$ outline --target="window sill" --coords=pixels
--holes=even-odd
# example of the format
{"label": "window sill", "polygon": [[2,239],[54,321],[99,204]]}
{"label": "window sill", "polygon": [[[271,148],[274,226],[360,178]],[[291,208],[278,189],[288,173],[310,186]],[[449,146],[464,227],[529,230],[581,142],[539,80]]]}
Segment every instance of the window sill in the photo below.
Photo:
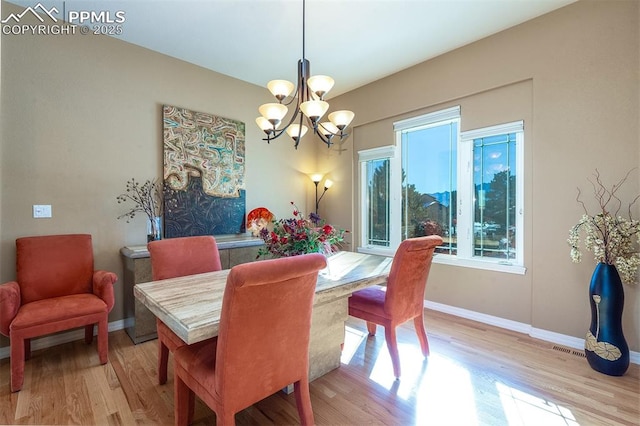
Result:
{"label": "window sill", "polygon": [[454,256],[440,254],[436,254],[433,259],[433,263],[462,267],[508,273],[523,275],[526,273],[526,267],[503,261],[488,261],[472,259],[461,259]]}
{"label": "window sill", "polygon": [[[484,270],[522,275],[526,274],[526,267],[502,261],[488,261],[472,259],[461,259],[453,256],[442,254],[436,254],[433,259],[433,263]],[[393,257],[395,253],[395,249],[385,248],[358,247],[356,252],[361,253]]]}
{"label": "window sill", "polygon": [[377,255],[392,257],[394,256],[396,249],[386,248],[361,247],[357,247],[356,251],[359,253]]}

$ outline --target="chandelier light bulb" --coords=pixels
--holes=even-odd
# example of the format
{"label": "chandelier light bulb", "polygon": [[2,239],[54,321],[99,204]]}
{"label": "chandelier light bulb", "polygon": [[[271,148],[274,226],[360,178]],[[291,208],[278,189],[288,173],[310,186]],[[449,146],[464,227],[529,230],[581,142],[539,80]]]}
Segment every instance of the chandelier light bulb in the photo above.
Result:
{"label": "chandelier light bulb", "polygon": [[325,114],[329,107],[329,104],[324,101],[317,100],[313,101],[308,101],[304,102],[299,106],[305,116],[309,118],[314,124]]}
{"label": "chandelier light bulb", "polygon": [[272,80],[267,83],[267,87],[272,94],[277,98],[280,103],[293,92],[294,88],[294,84],[286,80]]}
{"label": "chandelier light bulb", "polygon": [[289,136],[295,141],[296,141],[302,138],[306,133],[308,129],[305,125],[300,126],[299,124],[291,124],[287,129],[286,131]]}
{"label": "chandelier light bulb", "polygon": [[325,137],[330,138],[340,132],[339,130],[333,123],[329,122],[323,122],[319,125],[321,133],[325,136]]}
{"label": "chandelier light bulb", "polygon": [[280,122],[284,117],[287,114],[288,110],[286,106],[278,103],[268,103],[260,106],[259,109],[260,114],[265,118],[272,124],[274,128],[278,126]]}
{"label": "chandelier light bulb", "polygon": [[[256,122],[259,128],[263,130],[265,133],[269,134],[274,131],[274,127],[272,123],[264,117],[262,116],[256,118]],[[278,127],[277,125],[276,128]]]}
{"label": "chandelier light bulb", "polygon": [[352,111],[346,110],[339,110],[341,111],[336,111],[328,115],[329,120],[341,131],[349,125],[353,119],[355,115]]}
{"label": "chandelier light bulb", "polygon": [[308,86],[315,95],[322,100],[325,95],[329,92],[334,85],[334,79],[328,76],[324,75],[316,75],[309,78],[307,82]]}

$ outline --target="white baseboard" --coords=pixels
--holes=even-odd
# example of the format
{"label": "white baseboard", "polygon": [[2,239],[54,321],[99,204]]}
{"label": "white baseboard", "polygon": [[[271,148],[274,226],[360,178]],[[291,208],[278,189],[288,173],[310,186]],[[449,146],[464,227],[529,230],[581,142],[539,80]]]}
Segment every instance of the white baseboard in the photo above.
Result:
{"label": "white baseboard", "polygon": [[[505,319],[460,308],[431,301],[425,300],[424,305],[426,308],[502,328],[521,333],[526,334],[534,338],[558,344],[580,350],[584,350],[584,339],[535,328],[528,324]],[[44,337],[32,340],[32,350],[37,350],[77,340],[84,339],[84,329],[80,329],[72,331]],[[119,330],[133,326],[134,317],[109,323],[109,332]],[[630,351],[630,362],[636,364],[640,364],[640,352]],[[0,359],[4,359],[9,357],[9,347],[4,347],[0,349]]]}
{"label": "white baseboard", "polygon": [[[32,339],[31,346],[31,351],[50,347],[74,341],[84,339],[84,328],[80,328],[67,332],[45,336],[40,338]],[[108,324],[108,331],[111,332],[123,329],[133,325],[134,318],[127,318],[127,319],[115,321]],[[10,358],[10,347],[2,347],[0,350],[0,359]],[[94,336],[98,330],[94,329]]]}
{"label": "white baseboard", "polygon": [[[426,308],[479,322],[529,335],[534,338],[573,348],[579,350],[584,350],[584,339],[535,328],[528,324],[522,323],[493,316],[439,303],[425,300],[424,305]],[[630,351],[630,362],[636,364],[640,364],[640,352]]]}

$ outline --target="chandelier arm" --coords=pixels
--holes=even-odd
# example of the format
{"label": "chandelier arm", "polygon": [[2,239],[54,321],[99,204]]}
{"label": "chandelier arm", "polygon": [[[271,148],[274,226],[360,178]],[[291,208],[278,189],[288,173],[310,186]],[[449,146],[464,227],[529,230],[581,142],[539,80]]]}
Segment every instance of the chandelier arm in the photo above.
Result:
{"label": "chandelier arm", "polygon": [[302,135],[303,118],[303,114],[301,112],[300,115],[298,131],[298,135],[296,139],[295,137],[295,142],[294,147],[297,151],[297,148],[300,142]]}
{"label": "chandelier arm", "polygon": [[328,133],[332,135],[333,136],[338,136],[342,134],[340,133],[332,132],[332,131],[326,128],[321,124],[323,123],[319,123],[318,126],[323,129],[323,134],[327,134]]}
{"label": "chandelier arm", "polygon": [[314,125],[312,121],[307,117],[306,116],[307,122],[313,130],[313,133],[324,143],[329,147],[332,145],[331,138],[328,138],[323,134],[318,131],[318,122]]}

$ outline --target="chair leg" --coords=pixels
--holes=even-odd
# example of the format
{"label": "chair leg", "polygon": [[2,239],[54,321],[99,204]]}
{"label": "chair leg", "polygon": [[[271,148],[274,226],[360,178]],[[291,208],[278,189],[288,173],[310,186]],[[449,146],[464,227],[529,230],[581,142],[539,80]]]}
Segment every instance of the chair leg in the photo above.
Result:
{"label": "chair leg", "polygon": [[31,356],[31,347],[30,342],[31,344],[31,339],[26,339],[25,337],[24,342],[24,358],[25,360],[29,360]]}
{"label": "chair leg", "polygon": [[429,354],[429,346],[425,328],[424,325],[424,319],[422,315],[414,318],[414,327],[421,346],[422,352],[426,358]]}
{"label": "chair leg", "polygon": [[230,412],[223,407],[220,407],[216,413],[216,425],[225,426],[235,426],[235,413]]}
{"label": "chair leg", "polygon": [[11,391],[14,392],[21,390],[24,380],[25,352],[25,339],[19,338],[11,335],[10,340],[10,355],[11,377]]}
{"label": "chair leg", "polygon": [[301,423],[303,426],[314,425],[314,419],[310,396],[308,378],[294,383],[294,390],[297,408]]}
{"label": "chair leg", "polygon": [[183,426],[192,423],[195,401],[195,397],[193,392],[176,373],[174,380],[174,421],[176,426]]}
{"label": "chair leg", "polygon": [[169,351],[168,347],[165,345],[161,339],[158,339],[158,380],[160,385],[165,384],[167,380],[168,361]]}
{"label": "chair leg", "polygon": [[87,344],[91,344],[93,340],[94,325],[92,324],[90,325],[85,326],[85,343]]}
{"label": "chair leg", "polygon": [[399,378],[401,373],[399,355],[397,344],[395,326],[388,325],[390,326],[385,326],[385,336],[386,342],[390,355],[392,362],[395,377]]}
{"label": "chair leg", "polygon": [[376,330],[377,326],[375,323],[367,321],[367,329],[370,336],[372,336],[376,334]]}
{"label": "chair leg", "polygon": [[98,322],[98,352],[101,365],[102,364],[106,364],[108,361],[108,320],[105,314],[105,317]]}

